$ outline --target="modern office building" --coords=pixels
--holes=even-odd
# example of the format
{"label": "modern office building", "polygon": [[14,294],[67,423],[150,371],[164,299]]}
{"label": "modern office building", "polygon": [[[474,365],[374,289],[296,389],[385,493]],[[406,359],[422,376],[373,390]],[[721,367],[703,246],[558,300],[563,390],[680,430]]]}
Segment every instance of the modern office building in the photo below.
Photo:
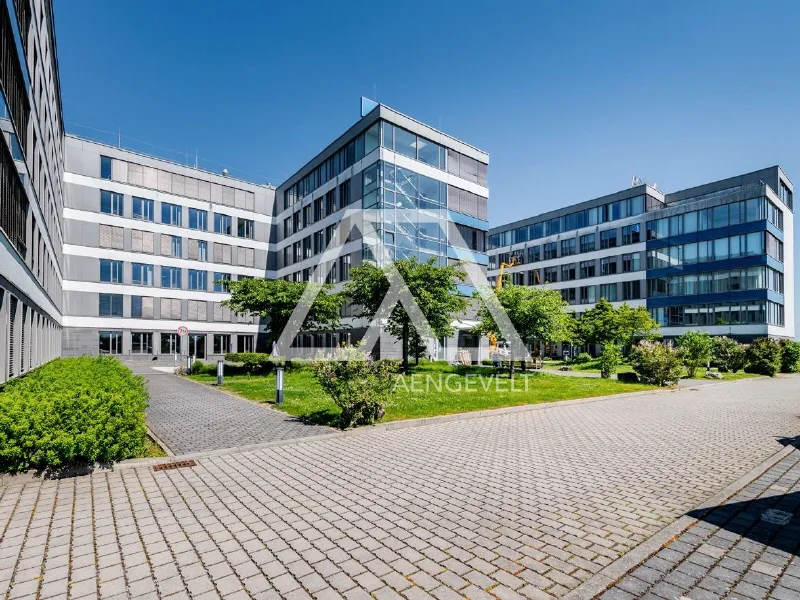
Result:
{"label": "modern office building", "polygon": [[505,271],[512,282],[522,285],[547,285],[558,290],[579,316],[602,298],[616,304],[647,307],[667,339],[695,329],[748,341],[758,337],[794,338],[793,186],[781,168],[777,166],[668,194],[643,183],[617,193],[491,229],[488,240],[490,279],[497,277],[501,262],[516,264]]}
{"label": "modern office building", "polygon": [[62,288],[63,128],[60,89],[51,0],[19,0],[12,2],[3,2],[0,11],[0,128],[3,140],[0,146],[0,384],[60,355],[62,342]]}

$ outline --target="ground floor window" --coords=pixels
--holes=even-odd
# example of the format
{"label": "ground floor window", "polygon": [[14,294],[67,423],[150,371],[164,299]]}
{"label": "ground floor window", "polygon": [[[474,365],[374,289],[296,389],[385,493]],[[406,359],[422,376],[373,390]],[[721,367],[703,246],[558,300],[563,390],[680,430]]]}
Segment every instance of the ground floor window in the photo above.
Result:
{"label": "ground floor window", "polygon": [[175,333],[161,333],[161,354],[176,354],[180,352],[180,345],[179,336]]}
{"label": "ground floor window", "polygon": [[134,354],[152,354],[152,342],[153,334],[148,332],[131,332],[131,352]]}
{"label": "ground floor window", "polygon": [[203,334],[191,334],[189,337],[189,356],[202,359],[205,358],[206,340],[206,336]]}
{"label": "ground floor window", "polygon": [[222,355],[230,352],[231,336],[228,334],[215,334],[213,340],[213,354],[218,355]]}
{"label": "ground floor window", "polygon": [[254,352],[254,337],[251,335],[238,335],[238,352]]}
{"label": "ground floor window", "polygon": [[99,331],[99,354],[122,354],[122,331]]}

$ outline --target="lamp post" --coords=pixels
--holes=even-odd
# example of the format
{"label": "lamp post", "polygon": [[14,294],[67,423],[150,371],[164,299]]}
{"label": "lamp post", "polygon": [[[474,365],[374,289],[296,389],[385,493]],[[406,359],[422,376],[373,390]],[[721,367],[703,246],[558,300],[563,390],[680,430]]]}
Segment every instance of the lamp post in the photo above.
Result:
{"label": "lamp post", "polygon": [[221,360],[217,360],[217,385],[222,387],[224,379],[224,362]]}
{"label": "lamp post", "polygon": [[284,400],[284,366],[276,366],[276,393],[275,400],[276,404],[282,404]]}

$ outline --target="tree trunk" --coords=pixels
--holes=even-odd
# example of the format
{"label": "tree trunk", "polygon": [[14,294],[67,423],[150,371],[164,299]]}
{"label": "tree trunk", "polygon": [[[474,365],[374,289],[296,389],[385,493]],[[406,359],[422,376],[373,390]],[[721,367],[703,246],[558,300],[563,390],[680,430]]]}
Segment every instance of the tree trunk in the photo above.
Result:
{"label": "tree trunk", "polygon": [[404,374],[408,374],[409,370],[408,358],[409,350],[409,326],[408,319],[405,319],[403,323],[402,336],[402,352],[403,364],[402,368]]}

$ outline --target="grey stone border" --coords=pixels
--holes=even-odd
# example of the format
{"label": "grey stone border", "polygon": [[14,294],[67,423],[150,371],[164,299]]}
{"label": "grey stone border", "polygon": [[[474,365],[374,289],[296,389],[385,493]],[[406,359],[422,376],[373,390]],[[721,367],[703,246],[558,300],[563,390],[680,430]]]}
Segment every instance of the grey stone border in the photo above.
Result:
{"label": "grey stone border", "polygon": [[[700,519],[684,515],[667,526],[598,572],[564,596],[561,600],[592,600],[615,584],[631,570],[647,560],[669,542],[673,540]],[[794,446],[788,445],[749,471],[744,475],[692,509],[692,511],[702,511],[703,516],[736,494],[794,451]]]}

